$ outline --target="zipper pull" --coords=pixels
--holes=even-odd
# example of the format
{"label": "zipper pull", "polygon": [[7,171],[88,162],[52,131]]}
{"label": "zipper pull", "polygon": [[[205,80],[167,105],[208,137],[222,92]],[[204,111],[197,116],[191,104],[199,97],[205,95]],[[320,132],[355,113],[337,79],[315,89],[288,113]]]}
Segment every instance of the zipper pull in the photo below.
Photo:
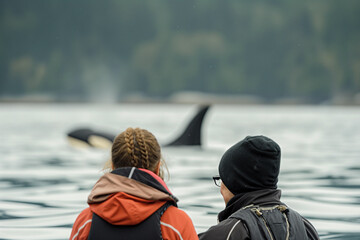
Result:
{"label": "zipper pull", "polygon": [[258,217],[262,216],[263,215],[261,211],[258,209],[254,209],[255,212]]}

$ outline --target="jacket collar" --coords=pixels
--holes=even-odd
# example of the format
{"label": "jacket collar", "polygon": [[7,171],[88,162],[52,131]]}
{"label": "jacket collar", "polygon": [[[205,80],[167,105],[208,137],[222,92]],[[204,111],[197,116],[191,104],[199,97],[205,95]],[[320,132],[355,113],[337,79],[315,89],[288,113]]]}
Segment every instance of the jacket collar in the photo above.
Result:
{"label": "jacket collar", "polygon": [[89,206],[92,212],[96,214],[108,222],[114,225],[136,225],[145,220],[167,202],[175,206],[177,200],[171,193],[162,179],[152,172],[145,169],[131,168],[120,168],[108,173],[104,174],[98,181],[93,188],[88,198]]}
{"label": "jacket collar", "polygon": [[259,190],[235,195],[227,204],[225,209],[218,214],[218,218],[219,222],[220,222],[226,219],[232,214],[238,210],[246,206],[251,204],[264,206],[265,205],[273,205],[280,204],[281,190],[275,189],[266,189],[262,190]]}
{"label": "jacket collar", "polygon": [[112,171],[111,174],[114,174],[126,177],[129,179],[132,179],[137,181],[141,183],[154,188],[171,196],[175,201],[179,201],[178,200],[175,196],[174,197],[167,186],[163,180],[157,175],[151,171],[146,169],[141,168],[129,167],[121,167],[123,168],[118,168]]}
{"label": "jacket collar", "polygon": [[151,200],[160,200],[173,201],[175,207],[178,200],[170,191],[163,180],[158,176],[149,170],[127,167],[115,169],[110,173],[104,174],[97,182],[93,188],[88,198],[88,204],[102,202],[109,198],[112,195],[121,192],[137,197],[144,199]]}

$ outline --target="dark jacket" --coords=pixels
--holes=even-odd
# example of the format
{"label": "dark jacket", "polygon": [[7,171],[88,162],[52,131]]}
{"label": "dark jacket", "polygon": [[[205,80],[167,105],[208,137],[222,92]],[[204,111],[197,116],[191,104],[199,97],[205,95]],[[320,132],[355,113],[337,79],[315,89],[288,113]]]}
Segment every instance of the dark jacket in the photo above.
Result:
{"label": "dark jacket", "polygon": [[[269,206],[282,205],[286,205],[280,201],[281,194],[281,190],[273,190],[269,189],[267,190],[260,190],[242,194],[237,195],[232,198],[228,203],[226,207],[223,211],[219,213],[218,218],[219,223],[217,225],[213,226],[203,233],[199,234],[199,239],[204,240],[211,239],[209,240],[236,239],[240,240],[243,239],[250,239],[250,233],[249,228],[252,227],[253,228],[257,226],[248,226],[242,221],[239,222],[239,220],[230,216],[237,212],[241,209],[252,204],[258,206],[264,207]],[[301,224],[305,225],[305,230],[307,237],[306,239],[319,239],[318,235],[315,229],[307,219],[301,217],[302,223],[295,223],[290,222],[290,225]]]}

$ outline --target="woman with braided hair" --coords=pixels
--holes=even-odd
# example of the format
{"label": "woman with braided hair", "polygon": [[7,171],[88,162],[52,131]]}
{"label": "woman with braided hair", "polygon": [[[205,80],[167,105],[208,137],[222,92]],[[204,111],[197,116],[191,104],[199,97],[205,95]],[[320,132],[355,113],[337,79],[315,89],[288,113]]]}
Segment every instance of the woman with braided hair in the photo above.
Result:
{"label": "woman with braided hair", "polygon": [[104,174],[97,182],[93,188],[87,200],[89,207],[82,211],[74,223],[70,239],[74,240],[87,239],[198,239],[195,229],[191,220],[185,212],[177,208],[177,199],[170,191],[163,180],[163,165],[160,146],[153,134],[146,130],[137,128],[128,128],[116,137],[112,146],[111,155],[111,172]]}

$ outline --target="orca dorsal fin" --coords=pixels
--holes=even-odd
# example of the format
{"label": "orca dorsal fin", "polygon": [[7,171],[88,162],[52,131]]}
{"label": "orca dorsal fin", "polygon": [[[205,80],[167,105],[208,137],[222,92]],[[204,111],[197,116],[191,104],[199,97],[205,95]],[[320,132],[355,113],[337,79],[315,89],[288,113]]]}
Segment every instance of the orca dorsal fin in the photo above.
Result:
{"label": "orca dorsal fin", "polygon": [[209,105],[205,105],[200,107],[197,113],[192,119],[187,126],[180,136],[173,141],[165,145],[166,146],[201,146],[202,142],[201,140],[202,130],[201,132],[203,120],[210,106]]}
{"label": "orca dorsal fin", "polygon": [[[99,131],[95,131],[91,129],[87,128],[80,128],[72,131],[67,134],[69,141],[73,146],[82,147],[108,148],[110,148],[116,135]],[[192,119],[187,126],[180,136],[173,141],[162,146],[201,146],[201,130],[204,117],[210,106],[206,105],[201,107],[200,107],[196,115]]]}

